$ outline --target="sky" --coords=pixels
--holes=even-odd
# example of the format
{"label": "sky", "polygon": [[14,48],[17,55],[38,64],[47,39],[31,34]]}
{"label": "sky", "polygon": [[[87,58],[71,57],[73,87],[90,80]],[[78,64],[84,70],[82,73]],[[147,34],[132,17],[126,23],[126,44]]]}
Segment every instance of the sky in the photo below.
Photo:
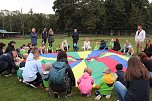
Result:
{"label": "sky", "polygon": [[[54,0],[0,0],[0,10],[2,10],[6,9],[10,11],[21,10],[22,7],[23,14],[24,13],[28,13],[31,8],[32,8],[33,12],[36,13],[41,13],[50,14],[54,14],[54,12],[52,8]],[[148,0],[151,2],[152,2],[152,0]]]}

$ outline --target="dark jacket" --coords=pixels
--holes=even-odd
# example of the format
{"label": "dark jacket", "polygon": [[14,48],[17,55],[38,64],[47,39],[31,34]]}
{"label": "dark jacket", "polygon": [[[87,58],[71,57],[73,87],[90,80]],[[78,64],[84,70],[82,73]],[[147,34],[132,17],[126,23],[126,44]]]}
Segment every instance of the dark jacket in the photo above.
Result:
{"label": "dark jacket", "polygon": [[107,43],[104,41],[100,43],[100,50],[107,49],[108,47],[107,48]]}
{"label": "dark jacket", "polygon": [[37,45],[37,33],[31,32],[31,41],[32,45]]}
{"label": "dark jacket", "polygon": [[123,84],[125,85],[124,79],[124,75],[125,75],[124,71],[120,70],[119,69],[116,73],[118,77],[117,80],[118,81],[119,81]]}
{"label": "dark jacket", "polygon": [[145,48],[144,51],[148,57],[151,57],[152,55],[152,45],[151,43],[149,47],[148,48],[147,44]]}
{"label": "dark jacket", "polygon": [[0,57],[3,53],[3,51],[0,47]]}
{"label": "dark jacket", "polygon": [[141,59],[141,61],[145,66],[149,72],[152,72],[152,59],[146,60],[148,59]]}
{"label": "dark jacket", "polygon": [[115,41],[114,44],[113,50],[117,51],[121,49],[120,43]]}
{"label": "dark jacket", "polygon": [[10,65],[9,66],[13,68],[14,66],[15,68],[15,64],[14,59],[12,53],[13,52],[9,52],[9,53],[4,54],[0,56],[0,63],[5,62],[6,62]]}
{"label": "dark jacket", "polygon": [[150,101],[150,81],[149,80],[145,80],[141,79],[139,80],[133,80],[126,83],[127,85],[126,86],[128,90],[127,91],[125,97],[125,101]]}
{"label": "dark jacket", "polygon": [[7,53],[15,50],[14,46],[11,45],[11,43],[9,43],[5,51],[5,53]]}
{"label": "dark jacket", "polygon": [[42,34],[42,39],[47,39],[47,31],[43,31]]}
{"label": "dark jacket", "polygon": [[75,43],[76,42],[77,43],[79,39],[79,36],[78,32],[73,32],[72,34],[73,42]]}
{"label": "dark jacket", "polygon": [[67,59],[61,59],[56,61],[65,62],[67,65],[67,69],[68,75],[71,80],[72,85],[75,86],[76,82],[75,84],[75,78],[72,70],[69,64],[68,63]]}
{"label": "dark jacket", "polygon": [[55,35],[48,35],[48,43],[53,43],[54,41],[54,37],[53,36]]}

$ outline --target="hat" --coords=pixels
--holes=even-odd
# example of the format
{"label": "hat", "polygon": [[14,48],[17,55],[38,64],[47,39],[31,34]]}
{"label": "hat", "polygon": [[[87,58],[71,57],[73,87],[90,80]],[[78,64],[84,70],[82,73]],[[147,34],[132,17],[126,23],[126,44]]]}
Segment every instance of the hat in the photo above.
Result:
{"label": "hat", "polygon": [[112,73],[110,74],[105,74],[103,77],[103,78],[106,83],[106,84],[110,85],[114,83],[115,81],[114,75]]}
{"label": "hat", "polygon": [[52,68],[52,64],[49,62],[47,62],[46,64],[45,62],[44,71],[48,71]]}
{"label": "hat", "polygon": [[111,73],[111,69],[109,68],[105,68],[103,73],[110,74]]}

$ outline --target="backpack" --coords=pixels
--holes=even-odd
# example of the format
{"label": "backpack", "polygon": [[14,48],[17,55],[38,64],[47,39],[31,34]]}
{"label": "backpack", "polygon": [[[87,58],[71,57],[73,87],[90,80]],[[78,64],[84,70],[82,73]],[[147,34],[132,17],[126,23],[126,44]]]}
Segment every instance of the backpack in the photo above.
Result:
{"label": "backpack", "polygon": [[53,63],[52,67],[54,67],[50,70],[49,75],[49,81],[52,83],[50,84],[57,85],[65,84],[66,80],[65,82],[66,75],[67,77],[66,72],[66,68],[67,70],[66,63],[64,62],[55,61],[57,62]]}

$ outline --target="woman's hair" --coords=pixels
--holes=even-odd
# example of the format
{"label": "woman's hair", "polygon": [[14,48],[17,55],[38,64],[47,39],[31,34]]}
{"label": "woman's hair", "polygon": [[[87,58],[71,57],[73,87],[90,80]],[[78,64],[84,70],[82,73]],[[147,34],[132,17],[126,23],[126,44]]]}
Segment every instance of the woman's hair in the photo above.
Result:
{"label": "woman's hair", "polygon": [[67,59],[67,55],[65,51],[61,51],[58,53],[57,60],[63,59]]}
{"label": "woman's hair", "polygon": [[148,70],[146,68],[141,62],[138,57],[134,56],[132,57],[128,60],[128,67],[126,71],[125,78],[126,81],[129,81],[141,79],[147,80],[151,78],[150,77]]}
{"label": "woman's hair", "polygon": [[33,47],[30,52],[34,54],[35,52],[39,52],[39,49],[37,47]]}
{"label": "woman's hair", "polygon": [[6,46],[7,45],[2,42],[0,42],[0,48],[2,48]]}
{"label": "woman's hair", "polygon": [[84,69],[84,72],[86,72],[91,75],[92,75],[92,71],[93,72],[91,68],[89,67],[88,67]]}
{"label": "woman's hair", "polygon": [[149,57],[143,52],[139,52],[138,54],[138,58],[139,57],[142,59]]}
{"label": "woman's hair", "polygon": [[49,35],[53,35],[54,33],[51,27],[48,32]]}

